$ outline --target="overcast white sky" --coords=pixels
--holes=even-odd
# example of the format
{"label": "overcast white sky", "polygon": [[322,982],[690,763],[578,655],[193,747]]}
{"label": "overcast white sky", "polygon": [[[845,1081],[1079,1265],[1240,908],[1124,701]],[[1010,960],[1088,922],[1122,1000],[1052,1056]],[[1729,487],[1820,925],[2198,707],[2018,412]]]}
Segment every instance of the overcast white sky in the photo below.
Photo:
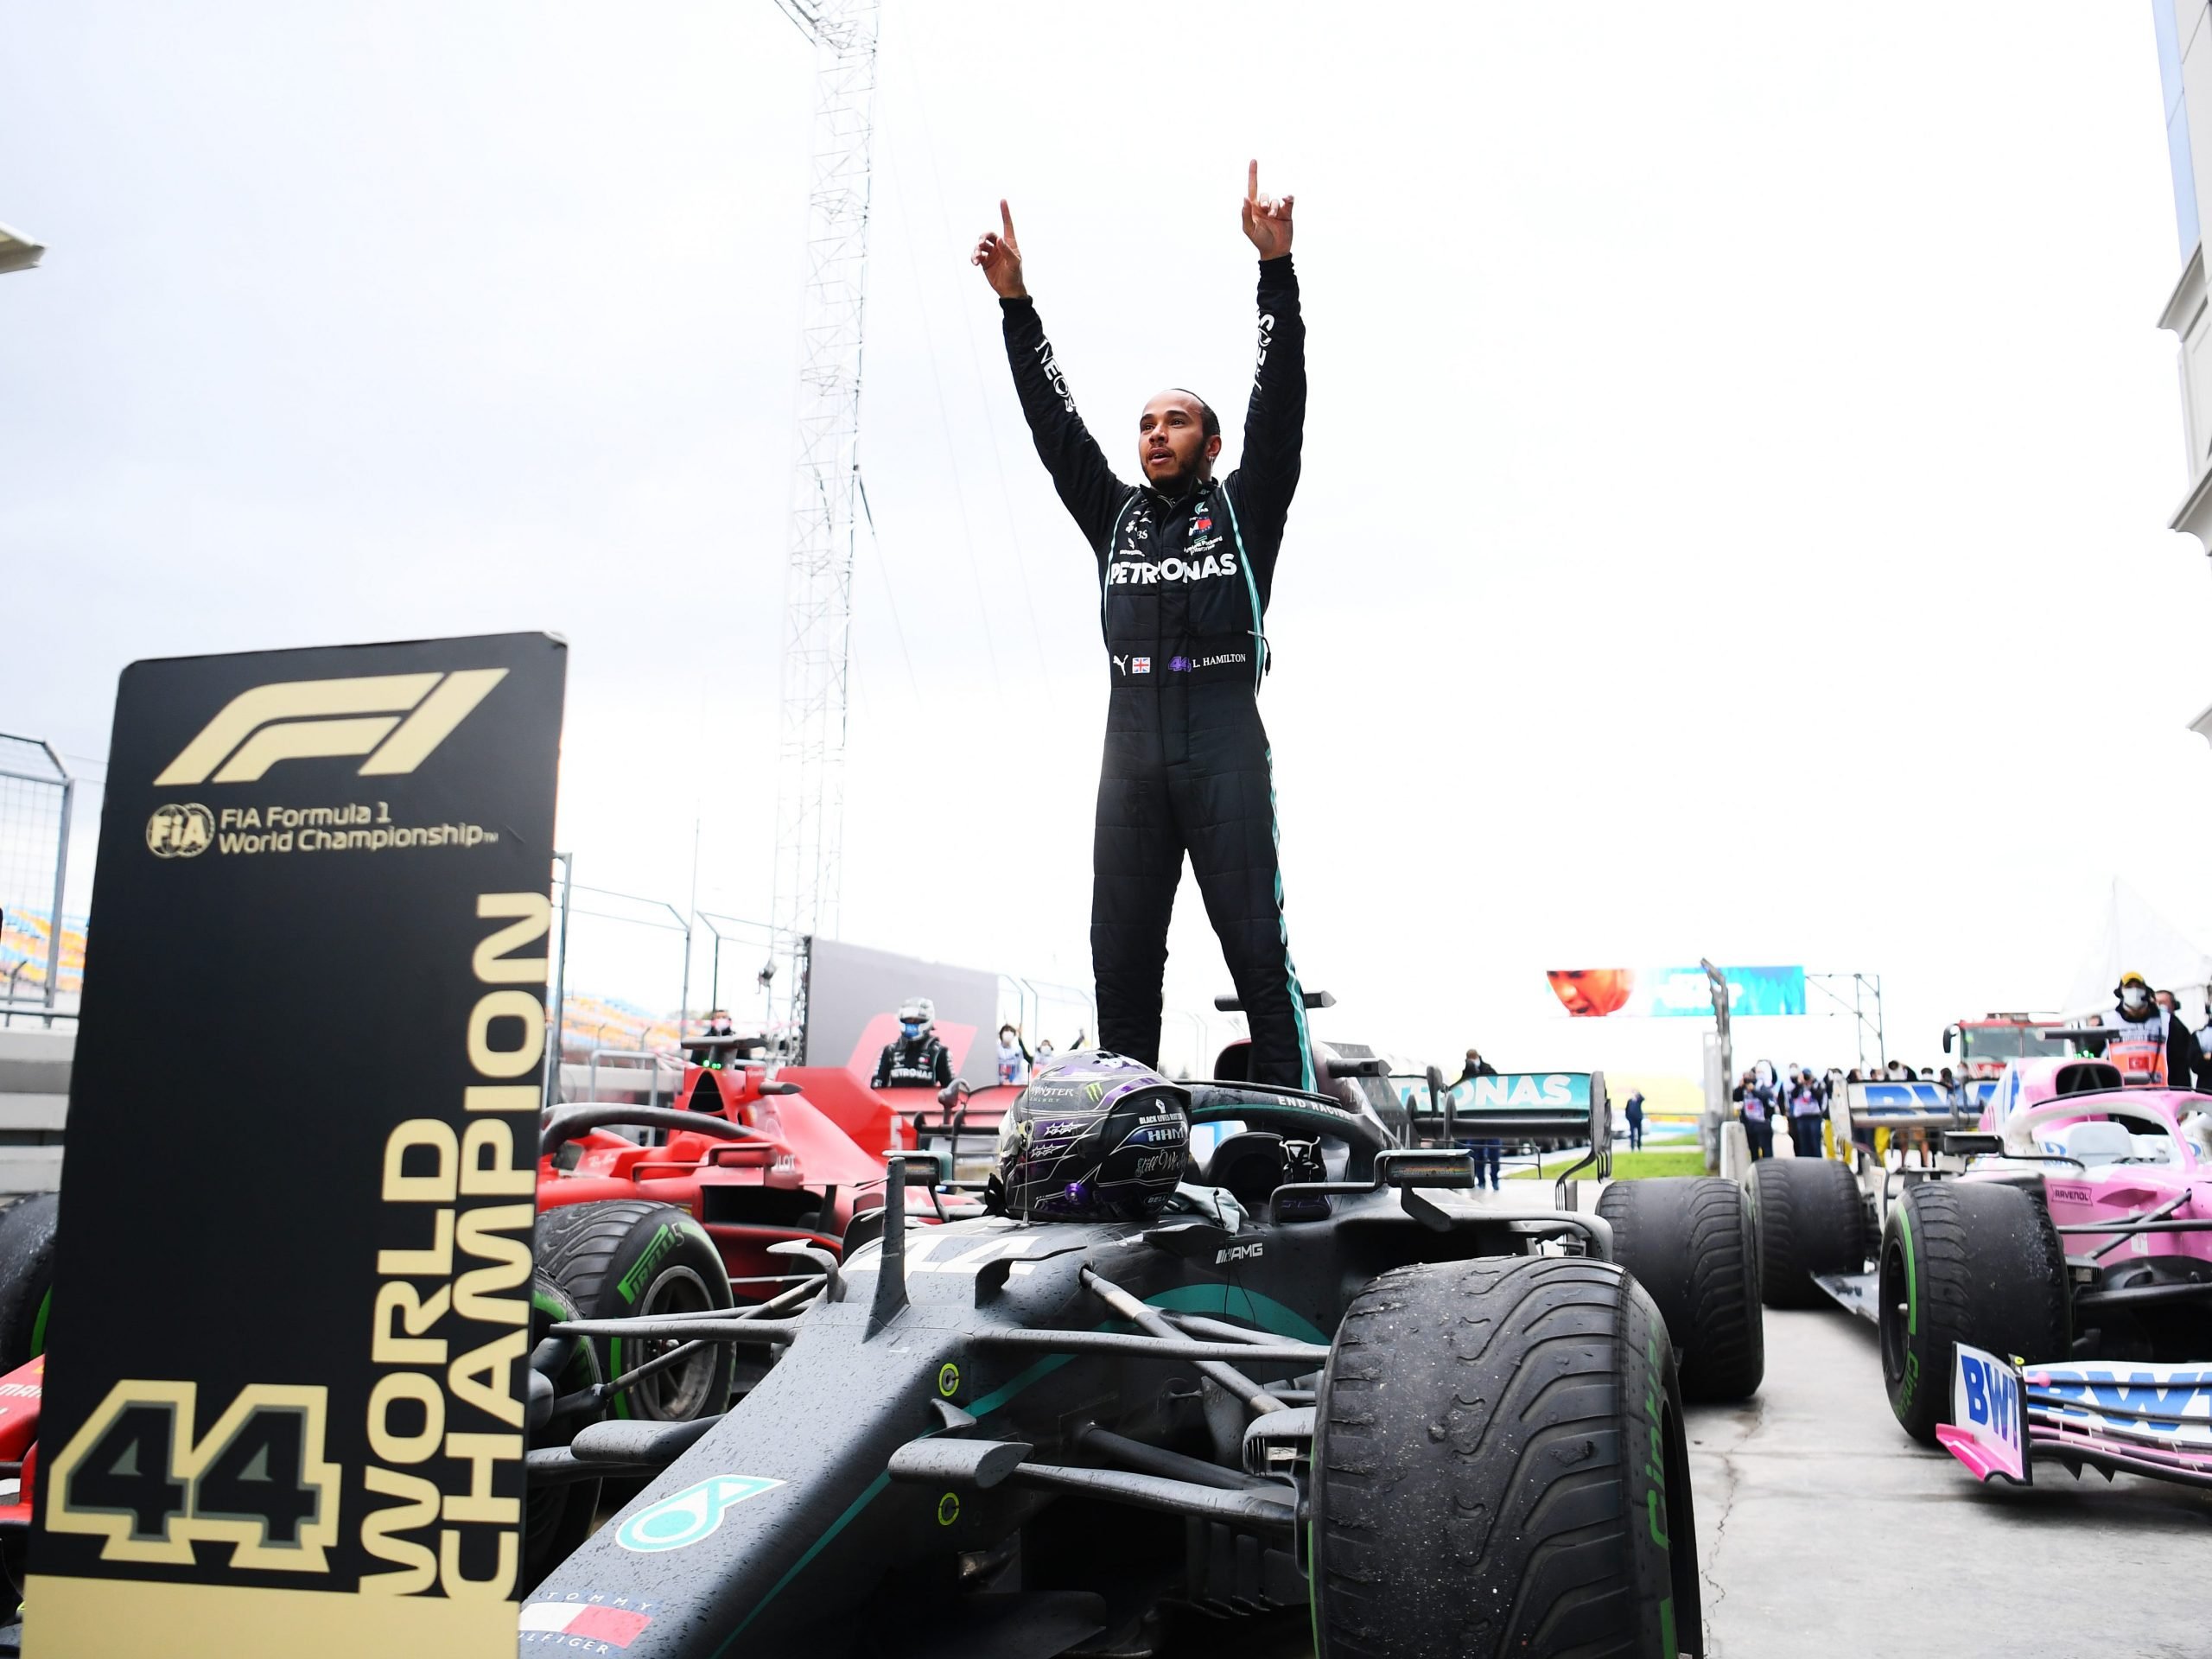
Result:
{"label": "overcast white sky", "polygon": [[[2206,556],[2164,525],[2184,485],[2173,341],[2152,322],[2179,269],[2147,5],[1185,6],[1159,27],[1120,9],[885,0],[862,456],[880,543],[860,550],[843,934],[862,943],[1070,981],[1085,979],[1090,810],[1106,680],[1089,563],[1027,443],[970,242],[1010,196],[1039,302],[1085,414],[1122,466],[1142,397],[1176,382],[1223,404],[1232,462],[1250,337],[1252,264],[1236,219],[1246,156],[1294,193],[1313,380],[1306,465],[1269,619],[1279,658],[1262,703],[1274,740],[1293,944],[1306,980],[1341,999],[1319,1029],[1440,1061],[1472,1039],[1508,1065],[1694,1066],[1692,1023],[1567,1022],[1544,968],[1717,959],[1882,973],[1894,1051],[1930,1063],[1947,1019],[2060,999],[2118,872],[2212,938],[2212,879],[2191,828],[2212,811],[2212,755],[2186,724],[2212,697]],[[138,657],[539,626],[573,643],[561,829],[585,881],[683,901],[700,819],[702,902],[743,916],[767,910],[776,686],[811,53],[769,0],[690,4],[76,4],[15,8],[0,67],[0,217],[51,245],[41,270],[0,280],[0,551],[9,635],[0,726],[101,755],[118,670]],[[1187,882],[1169,964],[1171,997],[1199,1007],[1226,979]],[[1844,1022],[1754,1027],[1746,1052],[1848,1060]]]}

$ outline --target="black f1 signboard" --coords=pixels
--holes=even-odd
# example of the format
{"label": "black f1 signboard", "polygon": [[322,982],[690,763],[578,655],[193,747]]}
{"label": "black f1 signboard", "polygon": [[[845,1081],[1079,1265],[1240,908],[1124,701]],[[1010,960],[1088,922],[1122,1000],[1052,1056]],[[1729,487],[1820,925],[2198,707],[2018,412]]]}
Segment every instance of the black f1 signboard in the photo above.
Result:
{"label": "black f1 signboard", "polygon": [[123,676],[116,714],[68,1126],[24,1626],[30,1659],[111,1655],[512,1656],[521,1560],[536,1135],[543,1058],[550,873],[566,646],[549,635],[505,636],[136,663]]}

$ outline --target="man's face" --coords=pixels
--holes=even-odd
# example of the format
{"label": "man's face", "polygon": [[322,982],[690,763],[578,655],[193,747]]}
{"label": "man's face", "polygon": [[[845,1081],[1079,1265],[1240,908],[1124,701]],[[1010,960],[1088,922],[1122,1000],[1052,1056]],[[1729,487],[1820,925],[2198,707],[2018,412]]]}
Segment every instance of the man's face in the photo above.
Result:
{"label": "man's face", "polygon": [[2171,992],[2162,990],[2156,993],[2154,1000],[2161,1009],[2169,1013],[2174,1012],[2177,1007],[2176,999]]}
{"label": "man's face", "polygon": [[1145,407],[1139,423],[1139,462],[1143,477],[1150,486],[1172,492],[1211,476],[1211,466],[1222,448],[1219,435],[1209,438],[1204,433],[1202,407],[1197,399],[1183,391],[1167,391],[1156,395]]}

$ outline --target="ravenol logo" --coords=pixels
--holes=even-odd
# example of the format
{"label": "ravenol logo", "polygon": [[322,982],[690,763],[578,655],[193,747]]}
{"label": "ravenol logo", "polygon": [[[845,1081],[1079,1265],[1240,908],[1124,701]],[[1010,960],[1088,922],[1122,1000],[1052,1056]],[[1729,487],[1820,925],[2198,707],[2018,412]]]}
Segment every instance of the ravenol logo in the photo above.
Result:
{"label": "ravenol logo", "polygon": [[615,1536],[619,1546],[635,1553],[657,1553],[684,1548],[700,1541],[717,1530],[728,1509],[785,1484],[774,1478],[733,1475],[711,1478],[669,1497],[629,1517],[618,1527]]}
{"label": "ravenol logo", "polygon": [[276,683],[254,688],[231,700],[154,780],[161,786],[257,781],[277,761],[295,759],[366,755],[358,772],[363,776],[411,774],[508,672],[503,668]]}

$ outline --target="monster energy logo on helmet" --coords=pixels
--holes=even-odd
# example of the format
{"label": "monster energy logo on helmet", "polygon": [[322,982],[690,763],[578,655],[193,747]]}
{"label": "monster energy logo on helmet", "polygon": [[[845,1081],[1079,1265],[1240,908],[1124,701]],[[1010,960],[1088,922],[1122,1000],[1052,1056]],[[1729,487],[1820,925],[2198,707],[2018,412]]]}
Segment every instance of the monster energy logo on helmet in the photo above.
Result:
{"label": "monster energy logo on helmet", "polygon": [[[989,1203],[999,1213],[1035,1220],[1146,1219],[1159,1213],[1181,1179],[1187,1156],[1190,1128],[1188,1092],[1138,1061],[1093,1050],[1057,1058],[1045,1066],[1031,1087],[1017,1096],[1001,1123],[999,1172],[991,1184]],[[1070,1103],[1078,1086],[1082,1104]]]}

